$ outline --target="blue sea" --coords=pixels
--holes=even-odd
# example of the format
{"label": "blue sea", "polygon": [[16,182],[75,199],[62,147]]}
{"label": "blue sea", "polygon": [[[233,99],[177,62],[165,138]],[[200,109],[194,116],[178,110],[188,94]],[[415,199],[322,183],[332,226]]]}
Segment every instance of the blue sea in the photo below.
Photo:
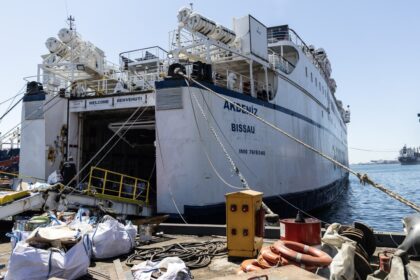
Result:
{"label": "blue sea", "polygon": [[[351,224],[355,221],[361,221],[371,226],[377,231],[384,231],[403,232],[402,218],[416,212],[412,209],[382,192],[368,185],[361,185],[357,177],[350,175],[350,182],[349,186],[339,198],[329,208],[314,214],[322,220],[330,223],[334,222],[338,222],[342,224]],[[420,165],[380,164],[367,165],[352,165],[349,167],[360,173],[366,173],[374,181],[384,186],[401,195],[405,198],[420,205]]]}

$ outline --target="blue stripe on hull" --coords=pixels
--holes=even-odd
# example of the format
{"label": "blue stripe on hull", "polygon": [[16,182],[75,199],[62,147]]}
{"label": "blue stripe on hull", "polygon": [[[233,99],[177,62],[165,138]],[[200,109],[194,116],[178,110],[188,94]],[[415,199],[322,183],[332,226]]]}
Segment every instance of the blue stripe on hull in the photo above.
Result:
{"label": "blue stripe on hull", "polygon": [[[317,189],[301,192],[282,195],[283,198],[292,204],[305,211],[313,211],[327,206],[334,202],[337,198],[345,189],[348,185],[348,173],[345,177],[330,184]],[[226,214],[225,209],[225,203],[220,203],[216,204],[203,206],[184,206],[184,216],[188,223],[196,223],[225,224],[226,222],[225,218]],[[296,217],[297,210],[285,202],[277,196],[270,196],[268,197],[264,197],[264,201],[275,213],[279,214],[280,218]],[[181,220],[178,214],[170,213],[170,220],[177,222]]]}
{"label": "blue stripe on hull", "polygon": [[[230,97],[246,101],[255,104],[278,111],[297,118],[302,120],[326,131],[339,139],[333,132],[324,126],[313,120],[299,113],[284,107],[265,101],[258,99],[248,95],[244,94],[211,84],[203,82],[200,82],[212,90],[220,94]],[[187,86],[186,82],[182,79],[168,79],[160,82],[156,82],[156,89],[172,88],[177,87],[183,87]],[[193,84],[189,86],[200,88],[202,88],[196,84]]]}

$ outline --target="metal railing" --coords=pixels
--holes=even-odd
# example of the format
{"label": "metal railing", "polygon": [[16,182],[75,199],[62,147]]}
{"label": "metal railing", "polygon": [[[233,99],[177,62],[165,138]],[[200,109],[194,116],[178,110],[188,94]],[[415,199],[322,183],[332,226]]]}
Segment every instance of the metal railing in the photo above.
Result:
{"label": "metal railing", "polygon": [[292,73],[296,66],[287,59],[284,57],[270,50],[269,51],[269,56],[268,54],[270,64],[272,64],[274,68],[279,70],[287,74],[288,74]]}
{"label": "metal railing", "polygon": [[152,47],[144,48],[120,53],[120,65],[124,67],[126,65],[134,64],[149,61],[156,61],[163,60],[167,58],[167,51],[158,46],[154,46]]}
{"label": "metal railing", "polygon": [[149,205],[149,196],[150,182],[146,180],[116,172],[96,167],[91,167],[89,176],[88,193],[97,197],[126,202],[131,203],[142,204]]}
{"label": "metal railing", "polygon": [[320,70],[321,74],[329,85],[329,76],[327,75],[323,65],[315,55],[310,49],[310,48],[293,29],[287,28],[287,29],[276,31],[272,30],[268,32],[267,38],[269,44],[274,43],[285,40],[291,42],[302,49],[302,50],[307,56],[311,58],[315,66]]}
{"label": "metal railing", "polygon": [[[216,75],[216,77],[214,80],[214,84],[218,86],[239,92],[251,96],[252,92],[252,85],[250,77],[228,69],[227,68],[225,74],[220,75]],[[253,81],[254,91],[259,99],[267,99],[266,95],[265,97],[260,95],[265,91],[265,95],[266,93],[272,91],[271,85],[269,85],[267,90],[265,83],[254,79]],[[231,74],[235,74],[232,77]]]}

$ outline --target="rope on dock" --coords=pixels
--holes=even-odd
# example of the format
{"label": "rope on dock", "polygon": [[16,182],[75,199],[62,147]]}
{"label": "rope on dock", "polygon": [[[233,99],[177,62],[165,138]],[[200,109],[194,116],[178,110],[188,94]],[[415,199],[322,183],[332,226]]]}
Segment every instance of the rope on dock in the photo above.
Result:
{"label": "rope on dock", "polygon": [[177,74],[205,89],[214,94],[218,97],[229,103],[242,112],[248,114],[292,140],[303,146],[338,166],[344,170],[358,177],[362,184],[368,184],[381,191],[400,202],[408,206],[418,212],[420,212],[420,207],[413,202],[406,199],[400,195],[375,182],[369,178],[367,174],[361,174],[353,170],[347,166],[341,163],[329,156],[325,154],[313,147],[297,138],[285,131],[259,116],[253,113],[246,110],[239,105],[235,103],[228,98],[214,91],[208,87],[181,72],[178,68],[175,74]]}
{"label": "rope on dock", "polygon": [[183,260],[188,268],[193,269],[205,267],[209,265],[213,257],[224,255],[227,253],[226,241],[206,241],[204,242],[194,242],[178,243],[161,247],[154,247],[150,248],[140,247],[136,247],[134,253],[127,258],[126,265],[131,266],[135,265],[139,261],[143,260],[158,261],[162,260],[167,257],[178,257]]}

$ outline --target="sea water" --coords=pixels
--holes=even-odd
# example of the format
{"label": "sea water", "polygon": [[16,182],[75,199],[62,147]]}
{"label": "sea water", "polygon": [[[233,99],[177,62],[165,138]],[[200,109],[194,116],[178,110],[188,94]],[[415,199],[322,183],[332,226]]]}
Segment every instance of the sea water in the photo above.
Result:
{"label": "sea water", "polygon": [[[396,200],[379,190],[367,185],[362,185],[355,176],[350,175],[348,188],[337,199],[335,203],[321,211],[314,214],[322,220],[330,223],[334,222],[338,222],[342,224],[351,224],[355,221],[360,221],[372,227],[377,231],[384,231],[403,232],[402,218],[415,212],[416,211]],[[374,181],[399,194],[405,198],[420,206],[420,165],[380,164],[361,165],[352,165],[349,167],[360,173],[366,173]]]}

